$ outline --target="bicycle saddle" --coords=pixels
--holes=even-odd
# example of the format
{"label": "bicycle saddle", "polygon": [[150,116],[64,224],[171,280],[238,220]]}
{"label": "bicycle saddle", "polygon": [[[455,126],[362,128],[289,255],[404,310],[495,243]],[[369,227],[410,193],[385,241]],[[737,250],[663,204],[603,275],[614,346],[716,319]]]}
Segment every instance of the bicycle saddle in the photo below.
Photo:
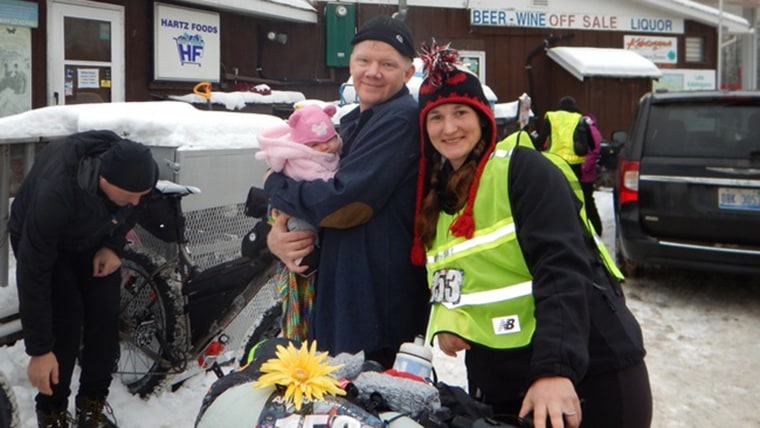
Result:
{"label": "bicycle saddle", "polygon": [[178,194],[182,195],[195,194],[200,194],[201,190],[194,186],[187,186],[178,184],[168,180],[158,180],[155,186],[156,189],[163,194]]}

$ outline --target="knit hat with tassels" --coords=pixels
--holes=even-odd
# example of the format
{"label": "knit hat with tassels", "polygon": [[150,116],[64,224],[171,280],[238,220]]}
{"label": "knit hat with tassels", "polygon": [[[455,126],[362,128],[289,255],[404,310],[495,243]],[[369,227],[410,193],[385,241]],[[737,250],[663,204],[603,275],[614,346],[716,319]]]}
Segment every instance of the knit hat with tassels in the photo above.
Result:
{"label": "knit hat with tassels", "polygon": [[[473,213],[473,204],[484,167],[494,148],[496,124],[493,113],[483,91],[481,83],[478,78],[461,64],[458,52],[448,45],[439,45],[433,40],[431,45],[423,44],[420,56],[424,64],[425,79],[420,87],[418,97],[420,110],[421,154],[417,186],[416,217],[420,214],[421,209],[427,160],[425,156],[426,145],[430,145],[425,123],[427,115],[431,109],[443,104],[452,103],[470,105],[487,122],[482,138],[488,142],[487,148],[480,158],[464,210],[460,216],[455,219],[450,228],[452,235],[472,238],[475,228]],[[411,258],[414,265],[422,265],[425,261],[425,251],[415,220],[414,239]]]}

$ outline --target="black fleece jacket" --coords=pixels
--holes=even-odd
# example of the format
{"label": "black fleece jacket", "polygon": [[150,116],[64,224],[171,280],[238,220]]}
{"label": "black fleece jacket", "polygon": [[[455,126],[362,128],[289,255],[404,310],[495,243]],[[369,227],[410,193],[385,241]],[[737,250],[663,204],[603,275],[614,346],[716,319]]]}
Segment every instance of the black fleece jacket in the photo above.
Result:
{"label": "black fleece jacket", "polygon": [[468,376],[487,396],[500,397],[504,400],[520,398],[532,381],[539,377],[564,376],[579,384],[588,376],[623,369],[643,360],[645,352],[640,326],[628,308],[619,282],[608,274],[600,259],[593,238],[584,229],[578,216],[582,204],[573,194],[566,178],[557,167],[536,150],[517,146],[512,156],[509,171],[509,197],[517,235],[527,266],[533,277],[533,289],[537,327],[530,345],[517,349],[496,350],[473,344],[473,350],[468,353]]}
{"label": "black fleece jacket", "polygon": [[20,311],[27,354],[34,356],[47,353],[53,346],[51,297],[54,280],[51,273],[60,253],[64,252],[93,254],[102,247],[108,247],[120,255],[126,243],[125,234],[135,225],[135,209],[130,206],[120,208],[111,202],[98,186],[99,168],[99,155],[120,139],[114,132],[98,130],[80,133],[50,143],[37,158],[33,167],[25,178],[12,204],[9,229],[16,259]]}

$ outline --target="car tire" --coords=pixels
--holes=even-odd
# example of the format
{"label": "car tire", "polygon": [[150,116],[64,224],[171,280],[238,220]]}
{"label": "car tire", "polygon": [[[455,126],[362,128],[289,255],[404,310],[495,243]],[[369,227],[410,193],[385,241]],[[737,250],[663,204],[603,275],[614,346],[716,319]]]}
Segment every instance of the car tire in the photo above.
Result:
{"label": "car tire", "polygon": [[625,257],[622,253],[620,239],[619,235],[616,234],[615,241],[615,257],[618,267],[625,276],[628,277],[633,278],[641,276],[645,270],[643,264],[635,262]]}

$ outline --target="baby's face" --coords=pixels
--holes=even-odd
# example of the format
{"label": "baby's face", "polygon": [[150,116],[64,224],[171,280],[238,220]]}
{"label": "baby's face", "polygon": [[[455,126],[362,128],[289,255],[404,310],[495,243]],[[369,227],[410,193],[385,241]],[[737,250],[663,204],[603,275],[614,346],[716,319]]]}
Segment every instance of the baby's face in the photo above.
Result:
{"label": "baby's face", "polygon": [[308,143],[307,145],[313,149],[320,152],[335,153],[339,153],[341,144],[338,136],[336,135],[331,139],[325,142]]}

